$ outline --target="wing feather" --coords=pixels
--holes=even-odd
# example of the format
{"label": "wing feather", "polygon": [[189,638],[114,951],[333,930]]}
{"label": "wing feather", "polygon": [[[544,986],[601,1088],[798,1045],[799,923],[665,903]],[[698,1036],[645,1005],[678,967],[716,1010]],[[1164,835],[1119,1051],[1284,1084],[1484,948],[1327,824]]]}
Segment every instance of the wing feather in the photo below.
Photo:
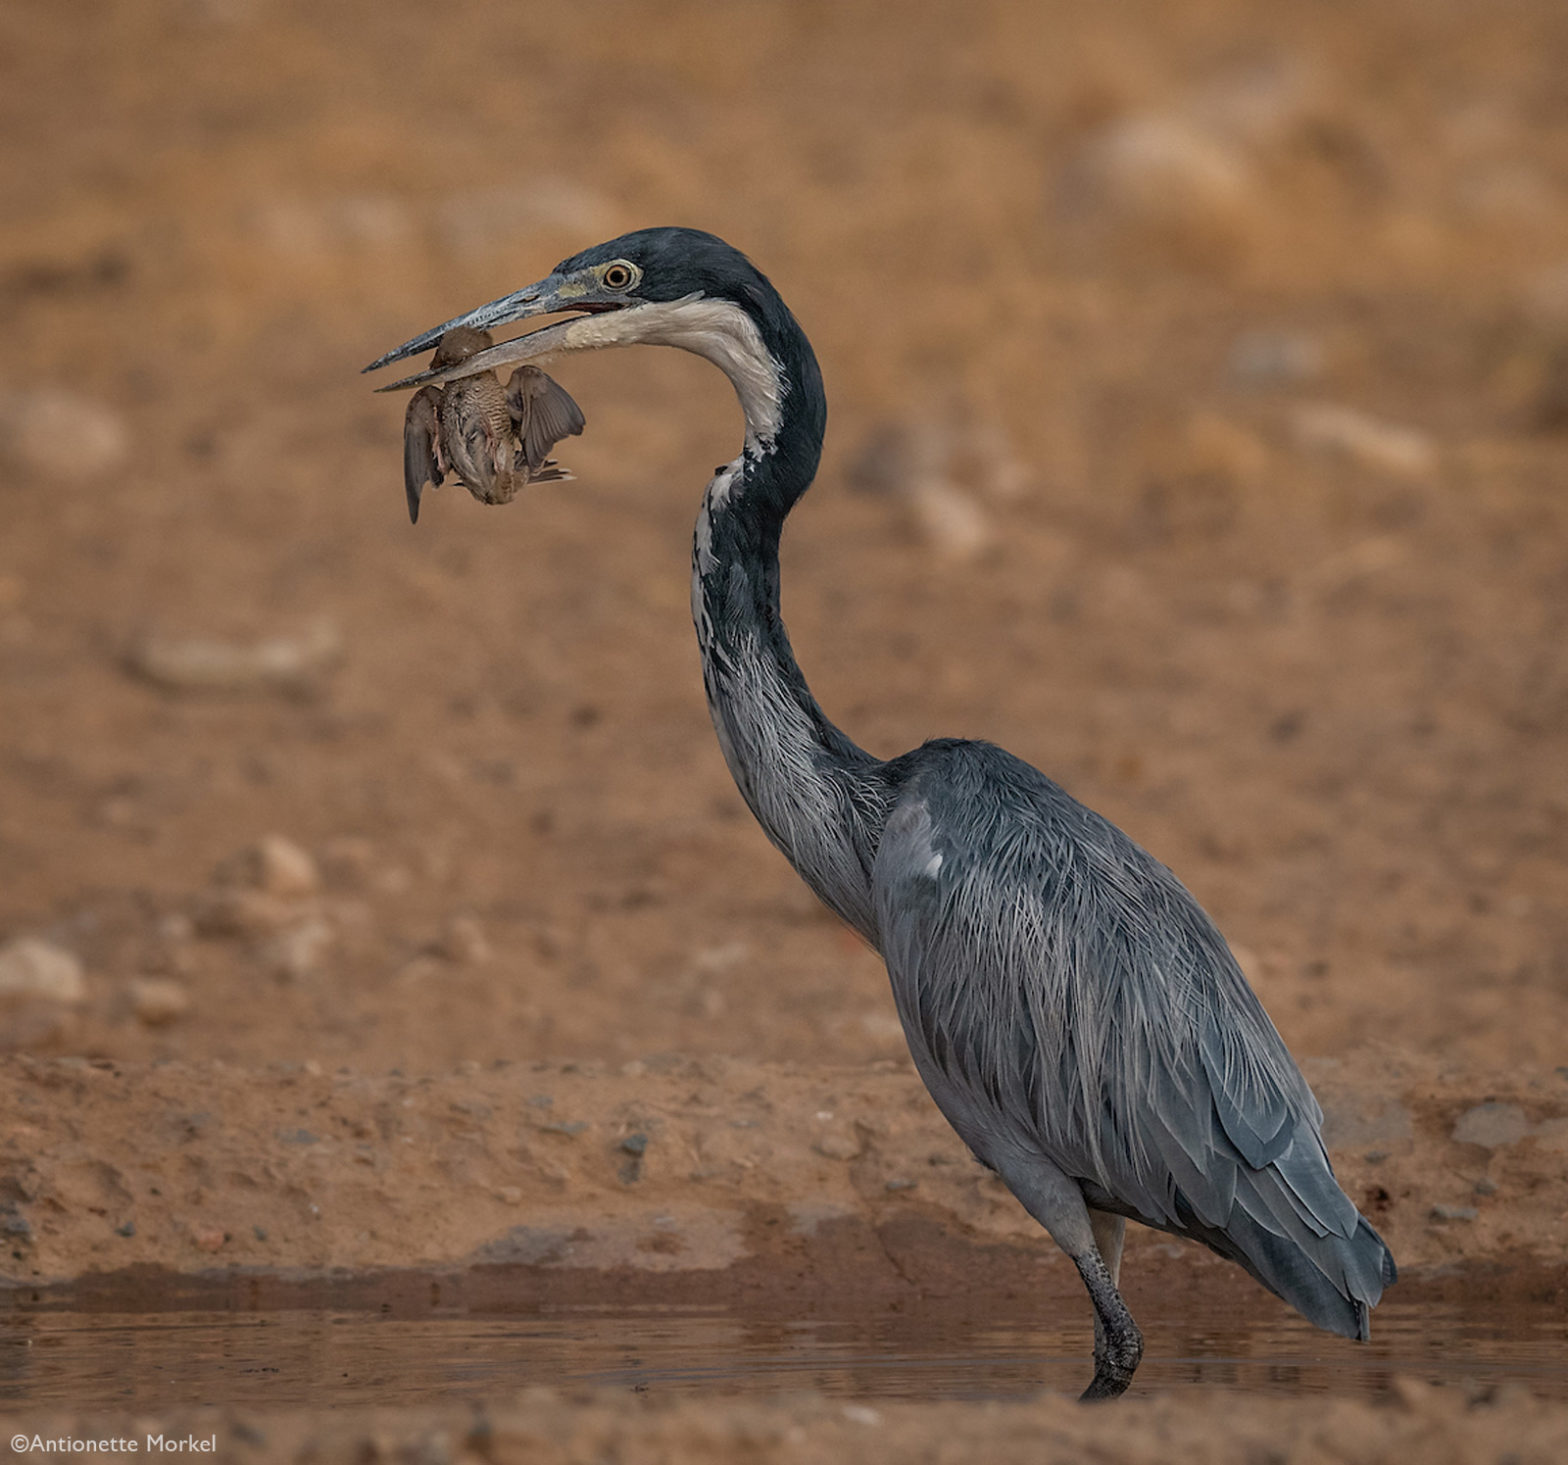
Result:
{"label": "wing feather", "polygon": [[[584,415],[572,397],[552,378],[535,366],[523,365],[512,374],[507,389],[508,407],[515,422],[530,474],[538,480],[550,451],[559,440],[582,433],[585,425]],[[562,478],[571,476],[563,473],[555,476]]]}
{"label": "wing feather", "polygon": [[933,746],[889,817],[872,874],[881,945],[913,1056],[939,1106],[981,1159],[1036,1152],[1080,1180],[1091,1203],[1200,1240],[1235,1258],[1315,1321],[1356,1335],[1391,1263],[1386,1249],[1337,1184],[1320,1138],[1321,1110],[1219,933],[1175,877],[1108,823],[1029,767],[982,743]]}
{"label": "wing feather", "polygon": [[441,394],[436,388],[426,387],[415,393],[410,399],[405,416],[404,467],[406,499],[411,521],[417,524],[421,497],[427,483],[437,487],[443,482],[444,472],[439,450],[439,413]]}

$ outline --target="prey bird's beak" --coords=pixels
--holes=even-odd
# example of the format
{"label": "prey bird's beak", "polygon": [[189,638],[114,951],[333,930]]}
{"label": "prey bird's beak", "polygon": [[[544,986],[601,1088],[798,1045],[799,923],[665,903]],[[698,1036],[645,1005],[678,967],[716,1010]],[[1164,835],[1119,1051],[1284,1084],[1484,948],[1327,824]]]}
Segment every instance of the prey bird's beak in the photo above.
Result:
{"label": "prey bird's beak", "polygon": [[[369,372],[405,358],[435,349],[444,334],[461,326],[482,330],[507,323],[565,311],[598,311],[617,307],[622,302],[594,300],[592,285],[570,275],[553,274],[545,279],[424,332],[369,364],[363,371]],[[575,321],[566,321],[484,350],[454,365],[428,371],[376,388],[383,393],[431,383],[440,384],[538,358],[565,344],[561,336]]]}

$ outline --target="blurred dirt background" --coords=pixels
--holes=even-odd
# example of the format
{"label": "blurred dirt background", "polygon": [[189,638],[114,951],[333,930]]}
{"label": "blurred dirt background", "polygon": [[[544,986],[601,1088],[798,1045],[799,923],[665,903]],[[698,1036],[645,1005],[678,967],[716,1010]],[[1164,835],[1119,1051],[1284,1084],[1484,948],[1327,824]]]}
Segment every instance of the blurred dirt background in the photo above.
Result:
{"label": "blurred dirt background", "polygon": [[[402,399],[373,397],[361,364],[426,326],[531,281],[583,245],[653,222],[711,228],[757,259],[816,343],[833,411],[822,475],[784,541],[785,610],[799,657],[829,715],[884,756],[937,734],[990,737],[1047,770],[1173,866],[1219,921],[1291,1047],[1401,1089],[1405,1061],[1455,1087],[1444,1126],[1492,1100],[1519,1112],[1473,1121],[1535,1178],[1476,1202],[1465,1167],[1406,1178],[1418,1262],[1527,1243],[1561,1260],[1568,940],[1568,11],[1552,0],[1041,3],[390,3],[386,0],[87,0],[0,9],[0,508],[0,1037],[15,1093],[162,1062],[163,1099],[192,1110],[217,1070],[276,1086],[328,1072],[461,1076],[500,1061],[594,1064],[628,1101],[660,1055],[906,1069],[880,962],[822,913],[748,818],[708,728],[687,608],[689,526],[702,485],[740,431],[731,391],[708,365],[667,351],[569,359],[559,371],[590,423],[561,453],[578,482],[536,487],[503,513],[447,489],[410,528],[399,483]],[[47,1117],[9,1134],[13,1277],[114,1266],[100,1234],[114,1202],[47,1180],[63,1149],[116,1126]],[[138,1240],[135,1258],[211,1267],[227,1233],[198,1197]],[[1439,1245],[1428,1209],[1508,1203],[1534,1206],[1520,1236],[1445,1216]],[[351,1225],[339,1250],[229,1260],[358,1265]]]}

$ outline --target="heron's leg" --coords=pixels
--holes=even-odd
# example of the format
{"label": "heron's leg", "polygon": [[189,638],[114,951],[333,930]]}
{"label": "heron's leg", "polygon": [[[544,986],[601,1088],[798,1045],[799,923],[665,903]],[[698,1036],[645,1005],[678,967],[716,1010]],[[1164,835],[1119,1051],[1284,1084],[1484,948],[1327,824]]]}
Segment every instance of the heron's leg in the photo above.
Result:
{"label": "heron's leg", "polygon": [[[1126,1390],[1142,1356],[1142,1336],[1116,1286],[1123,1229],[1121,1218],[1090,1211],[1077,1184],[1042,1156],[1019,1154],[1002,1158],[996,1167],[1014,1194],[1073,1261],[1089,1293],[1096,1317],[1095,1376],[1081,1397],[1084,1401],[1115,1398]],[[1115,1254],[1110,1261],[1103,1255],[1098,1241],[1102,1233]]]}
{"label": "heron's leg", "polygon": [[1119,1276],[1125,1229],[1125,1217],[1098,1210],[1091,1207],[1088,1212],[1095,1243],[1114,1283],[1119,1286]]}
{"label": "heron's leg", "polygon": [[[1119,1276],[1126,1218],[1089,1207],[1089,1218],[1096,1246],[1114,1285],[1119,1288]],[[1097,1355],[1103,1350],[1105,1342],[1104,1328],[1097,1308],[1095,1322],[1096,1349]]]}

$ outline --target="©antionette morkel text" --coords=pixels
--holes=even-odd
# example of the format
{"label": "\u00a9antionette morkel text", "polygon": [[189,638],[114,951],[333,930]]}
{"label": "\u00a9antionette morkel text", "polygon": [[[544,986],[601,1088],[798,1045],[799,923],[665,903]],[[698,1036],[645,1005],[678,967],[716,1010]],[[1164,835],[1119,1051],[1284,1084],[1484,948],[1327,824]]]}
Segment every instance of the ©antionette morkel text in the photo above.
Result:
{"label": "\u00a9antionette morkel text", "polygon": [[100,1438],[73,1438],[18,1434],[11,1437],[10,1446],[14,1454],[34,1453],[79,1455],[88,1454],[211,1454],[216,1452],[217,1436],[168,1436],[161,1434],[149,1434],[139,1438],[118,1437]]}

